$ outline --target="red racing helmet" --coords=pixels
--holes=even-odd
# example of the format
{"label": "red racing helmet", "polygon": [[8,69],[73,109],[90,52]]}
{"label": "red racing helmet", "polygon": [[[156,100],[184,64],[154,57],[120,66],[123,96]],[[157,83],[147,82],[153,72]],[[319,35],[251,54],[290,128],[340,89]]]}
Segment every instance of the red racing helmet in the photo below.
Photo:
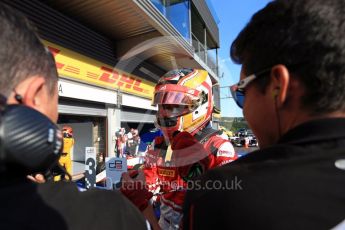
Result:
{"label": "red racing helmet", "polygon": [[187,131],[193,135],[205,127],[211,119],[213,108],[212,83],[207,71],[196,69],[180,69],[168,72],[161,78],[155,88],[153,100],[153,105],[158,105],[157,122],[165,137],[171,139],[173,135],[176,131]]}

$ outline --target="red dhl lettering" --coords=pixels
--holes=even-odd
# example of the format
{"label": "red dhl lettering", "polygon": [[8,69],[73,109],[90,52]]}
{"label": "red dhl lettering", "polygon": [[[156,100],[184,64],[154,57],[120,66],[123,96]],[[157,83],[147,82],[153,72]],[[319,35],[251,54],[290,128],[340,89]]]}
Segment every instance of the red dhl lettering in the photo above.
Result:
{"label": "red dhl lettering", "polygon": [[[112,69],[104,66],[101,66],[101,71],[102,71],[101,75],[87,71],[85,77],[111,84],[117,85],[119,87],[123,87],[123,86],[127,89],[131,89],[131,88],[135,91],[148,94],[150,92],[140,87],[142,81],[131,76],[128,76],[124,74],[119,75],[118,71]],[[77,67],[64,64],[56,61],[56,66],[58,70],[60,70],[68,72],[73,74],[80,75],[80,73],[81,69]],[[55,59],[57,55],[62,51],[58,49],[50,46],[48,46],[48,48],[51,52]]]}
{"label": "red dhl lettering", "polygon": [[72,66],[65,66],[67,67],[63,69],[67,72],[73,73],[79,75],[80,73],[80,68],[79,68]]}
{"label": "red dhl lettering", "polygon": [[133,90],[140,92],[143,92],[148,93],[144,89],[140,87],[141,81],[141,80],[133,78],[135,77],[130,77],[124,74],[121,74],[120,80],[119,78],[119,74],[118,72],[107,67],[102,66],[101,69],[102,70],[104,71],[98,80],[109,83],[114,84],[115,84],[120,87],[126,86],[124,87],[128,89],[133,88]]}
{"label": "red dhl lettering", "polygon": [[99,76],[95,73],[94,73],[87,71],[86,76],[86,77],[94,79],[97,79],[98,77]]}
{"label": "red dhl lettering", "polygon": [[101,81],[109,83],[115,83],[117,80],[119,76],[117,71],[113,71],[112,69],[102,66],[101,69],[102,70],[103,70],[107,72],[103,72],[99,79]]}
{"label": "red dhl lettering", "polygon": [[141,80],[137,79],[136,78],[135,83],[133,87],[133,89],[137,91],[142,92],[145,90],[139,87],[141,83]]}
{"label": "red dhl lettering", "polygon": [[127,88],[131,88],[133,84],[135,79],[131,77],[129,77],[124,74],[123,73],[120,80],[123,82],[126,82],[127,83],[125,87]]}

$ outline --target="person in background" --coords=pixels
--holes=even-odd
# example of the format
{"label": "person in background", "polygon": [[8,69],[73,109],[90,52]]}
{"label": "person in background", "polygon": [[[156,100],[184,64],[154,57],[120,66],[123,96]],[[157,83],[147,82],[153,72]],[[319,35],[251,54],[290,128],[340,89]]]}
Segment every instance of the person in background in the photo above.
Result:
{"label": "person in background", "polygon": [[[27,179],[28,170],[25,166],[32,166],[31,161],[39,162],[45,159],[37,159],[37,152],[33,150],[31,158],[14,158],[10,156],[14,152],[4,152],[4,143],[9,143],[8,136],[1,134],[0,182],[0,199],[1,203],[0,214],[0,229],[121,229],[148,229],[147,222],[139,211],[124,197],[118,192],[98,190],[90,190],[83,193],[79,192],[75,184],[71,182],[47,182],[42,184],[34,183]],[[53,56],[42,44],[33,27],[21,13],[0,2],[0,89],[1,97],[5,99],[2,106],[8,113],[8,107],[19,109],[30,113],[21,114],[25,117],[39,114],[40,119],[46,121],[50,120],[50,124],[56,123],[58,115],[58,90],[57,85],[58,77]],[[60,138],[54,149],[48,156],[55,156],[57,162],[61,149],[62,136],[55,124],[56,130],[49,128],[57,133],[47,132],[47,140],[43,144],[51,143],[53,137]],[[21,135],[20,129],[16,130],[10,130],[11,134]],[[1,119],[6,118],[2,110]],[[19,143],[11,143],[12,146],[22,148],[15,145]],[[37,168],[30,168],[33,173]],[[43,122],[37,126],[48,124]],[[1,128],[6,124],[1,123]],[[9,162],[5,159],[13,159]],[[25,159],[30,162],[23,162]],[[14,153],[19,155],[23,153]],[[35,118],[31,119],[36,122]]]}
{"label": "person in background", "polygon": [[133,146],[134,152],[133,150],[133,155],[136,156],[138,155],[138,151],[141,140],[140,138],[138,129],[131,129],[130,132],[132,133],[133,139]]}
{"label": "person in background", "polygon": [[72,175],[72,161],[71,159],[72,149],[74,145],[75,141],[73,137],[73,131],[72,127],[65,125],[64,125],[62,129],[63,139],[63,151],[60,157],[59,161],[59,165],[63,168],[65,172],[64,172],[60,175],[54,177],[54,181],[58,181],[62,179],[65,180],[70,180],[70,179]]}
{"label": "person in background", "polygon": [[126,151],[130,157],[136,157],[138,152],[138,147],[140,142],[140,138],[137,129],[131,128],[127,135]]}
{"label": "person in background", "polygon": [[233,97],[243,112],[245,118],[259,142],[260,150],[249,153],[231,164],[209,171],[197,181],[202,188],[210,182],[217,181],[219,187],[189,190],[186,197],[184,211],[184,229],[334,229],[344,229],[345,209],[345,62],[345,2],[341,0],[274,0],[254,15],[232,44],[231,49],[231,57],[237,63],[242,64],[239,82],[231,87]]}
{"label": "person in background", "polygon": [[98,174],[105,170],[106,169],[105,160],[104,153],[102,152],[101,151],[98,155],[98,159],[96,169],[96,174]]}
{"label": "person in background", "polygon": [[126,144],[128,139],[126,134],[125,133],[125,128],[121,128],[115,133],[116,139],[116,144],[115,149],[117,157],[124,157],[127,155],[125,154],[126,148]]}

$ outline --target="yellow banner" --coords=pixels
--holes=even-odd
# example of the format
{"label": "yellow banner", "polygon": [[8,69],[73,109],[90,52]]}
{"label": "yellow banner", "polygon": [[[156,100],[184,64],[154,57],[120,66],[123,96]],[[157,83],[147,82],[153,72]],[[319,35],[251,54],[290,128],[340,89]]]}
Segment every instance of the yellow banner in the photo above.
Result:
{"label": "yellow banner", "polygon": [[97,61],[47,41],[42,41],[54,55],[58,72],[60,76],[67,78],[73,79],[90,84],[112,89],[119,89],[124,92],[152,99],[155,84],[154,83],[140,78]]}

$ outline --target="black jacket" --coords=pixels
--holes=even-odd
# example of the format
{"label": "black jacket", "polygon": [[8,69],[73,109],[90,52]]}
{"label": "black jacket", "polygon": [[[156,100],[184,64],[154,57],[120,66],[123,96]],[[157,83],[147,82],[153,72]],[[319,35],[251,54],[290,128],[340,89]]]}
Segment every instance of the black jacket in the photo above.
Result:
{"label": "black jacket", "polygon": [[31,183],[26,180],[11,182],[1,183],[0,190],[0,229],[40,229],[44,230],[55,229],[59,230],[70,229],[79,229],[83,230],[90,229],[147,229],[145,220],[137,208],[132,205],[124,196],[117,192],[111,191],[91,190],[84,192],[79,192],[77,188],[73,183],[65,182],[38,184]]}
{"label": "black jacket", "polygon": [[253,152],[227,165],[210,171],[190,185],[191,190],[187,192],[184,210],[184,229],[303,229],[330,229],[345,220],[345,119],[325,119],[305,123],[295,128],[282,137],[278,143],[271,147]]}

